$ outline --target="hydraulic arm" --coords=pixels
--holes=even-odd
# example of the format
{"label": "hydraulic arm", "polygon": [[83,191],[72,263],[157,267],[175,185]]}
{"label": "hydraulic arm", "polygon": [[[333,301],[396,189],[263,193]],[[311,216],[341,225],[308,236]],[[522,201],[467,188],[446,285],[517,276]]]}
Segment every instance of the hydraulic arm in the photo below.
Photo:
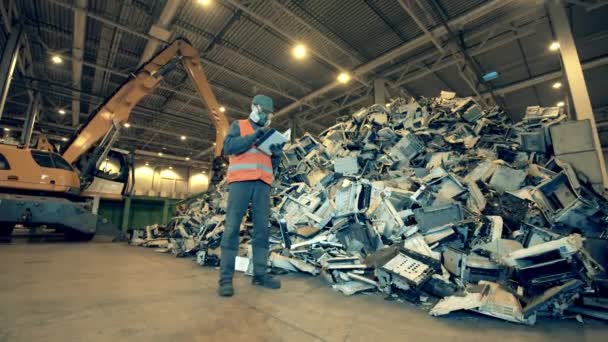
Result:
{"label": "hydraulic arm", "polygon": [[120,127],[128,121],[131,111],[139,102],[142,98],[156,90],[164,76],[181,62],[199,94],[203,100],[209,116],[215,127],[216,135],[214,154],[218,158],[222,151],[224,138],[228,129],[228,122],[224,113],[220,111],[218,103],[212,91],[203,69],[198,51],[186,39],[177,39],[161,51],[145,64],[117,89],[115,93],[106,100],[80,129],[64,150],[63,157],[67,162],[72,164],[81,156],[89,151],[93,145],[99,142],[114,127]]}

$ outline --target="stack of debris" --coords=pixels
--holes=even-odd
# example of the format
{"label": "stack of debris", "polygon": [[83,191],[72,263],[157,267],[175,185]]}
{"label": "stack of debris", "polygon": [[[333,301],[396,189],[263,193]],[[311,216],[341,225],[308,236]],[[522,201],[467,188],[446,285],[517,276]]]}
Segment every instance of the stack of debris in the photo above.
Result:
{"label": "stack of debris", "polygon": [[[586,315],[605,318],[607,285],[604,268],[608,235],[608,202],[589,185],[584,165],[571,165],[556,157],[553,148],[566,118],[561,108],[529,107],[522,122],[513,124],[499,108],[484,109],[471,98],[457,98],[454,93],[442,92],[440,97],[414,100],[396,99],[386,106],[376,105],[362,109],[315,137],[308,134],[284,148],[284,159],[274,187],[274,207],[272,215],[273,245],[269,265],[274,270],[319,274],[337,290],[347,295],[374,291],[430,307],[430,315],[443,315],[456,310],[470,310],[514,322],[533,324],[538,316]],[[196,256],[200,265],[217,265],[226,201],[225,184],[219,190],[187,203],[167,227],[168,250],[179,256]],[[246,223],[242,227],[243,261],[250,255]],[[156,234],[134,234],[139,239],[157,239]]]}

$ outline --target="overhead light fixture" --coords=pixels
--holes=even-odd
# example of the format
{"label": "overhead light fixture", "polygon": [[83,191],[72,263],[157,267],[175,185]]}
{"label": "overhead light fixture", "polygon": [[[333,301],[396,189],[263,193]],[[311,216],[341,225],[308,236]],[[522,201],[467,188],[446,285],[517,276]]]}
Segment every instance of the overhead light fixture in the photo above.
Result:
{"label": "overhead light fixture", "polygon": [[127,122],[123,124],[124,128],[130,128],[131,126],[131,124]]}
{"label": "overhead light fixture", "polygon": [[210,5],[211,5],[212,1],[213,0],[197,0],[198,4],[203,6],[206,7]]}
{"label": "overhead light fixture", "polygon": [[11,129],[7,127],[6,128],[5,126],[4,131],[8,132],[12,130]]}
{"label": "overhead light fixture", "polygon": [[190,157],[186,157],[185,159],[186,161],[190,161]]}
{"label": "overhead light fixture", "polygon": [[67,139],[69,138],[63,137],[60,139],[64,142],[67,142],[69,140]]}
{"label": "overhead light fixture", "polygon": [[551,86],[555,89],[558,89],[562,87],[562,83],[560,82],[556,82]]}
{"label": "overhead light fixture", "polygon": [[158,155],[159,156],[163,156],[163,153],[162,152],[158,152],[157,156]]}
{"label": "overhead light fixture", "polygon": [[226,109],[224,106],[220,106],[219,109],[219,111],[223,113],[224,111],[225,113]]}
{"label": "overhead light fixture", "polygon": [[499,73],[495,71],[491,71],[482,76],[482,80],[483,78],[484,82],[488,82],[495,79],[499,77]]}
{"label": "overhead light fixture", "polygon": [[216,142],[215,143],[214,141],[213,146],[216,146]]}
{"label": "overhead light fixture", "polygon": [[555,41],[554,41],[550,44],[549,49],[551,51],[555,51],[559,50],[560,46],[559,42]]}
{"label": "overhead light fixture", "polygon": [[60,115],[65,115],[66,113],[67,112],[63,109],[59,109],[58,112]]}
{"label": "overhead light fixture", "polygon": [[304,59],[307,55],[307,49],[305,45],[303,44],[297,44],[297,45],[293,47],[292,52],[293,57],[294,57],[297,59]]}
{"label": "overhead light fixture", "polygon": [[565,102],[563,101],[559,101],[556,105],[559,107],[563,107],[565,106]]}
{"label": "overhead light fixture", "polygon": [[63,62],[63,60],[61,56],[57,55],[53,55],[51,59],[51,61],[55,64],[62,64]]}
{"label": "overhead light fixture", "polygon": [[392,107],[391,106],[391,103],[386,103],[385,107],[388,108]]}
{"label": "overhead light fixture", "polygon": [[150,165],[149,162],[145,162],[145,166],[149,166]]}
{"label": "overhead light fixture", "polygon": [[173,167],[171,166],[169,166],[169,170],[173,170]]}
{"label": "overhead light fixture", "polygon": [[203,174],[207,173],[203,170],[203,171],[200,172]]}
{"label": "overhead light fixture", "polygon": [[351,79],[351,77],[349,73],[345,72],[342,72],[338,75],[337,80],[338,82],[344,84],[348,83]]}
{"label": "overhead light fixture", "polygon": [[183,141],[187,139],[187,137],[183,135],[179,138]]}

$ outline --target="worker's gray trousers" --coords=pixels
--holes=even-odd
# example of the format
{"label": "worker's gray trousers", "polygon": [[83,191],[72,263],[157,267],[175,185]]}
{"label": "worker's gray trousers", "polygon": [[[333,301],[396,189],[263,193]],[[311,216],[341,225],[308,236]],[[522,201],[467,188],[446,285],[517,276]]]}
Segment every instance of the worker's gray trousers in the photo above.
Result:
{"label": "worker's gray trousers", "polygon": [[222,251],[220,267],[220,284],[231,281],[234,273],[235,265],[235,259],[238,253],[239,241],[239,232],[243,217],[250,202],[252,205],[252,218],[253,224],[252,243],[253,255],[252,259],[253,265],[253,271],[255,276],[261,276],[266,275],[269,243],[268,228],[269,224],[270,204],[270,185],[258,180],[252,181],[232,182],[228,187],[229,190],[224,232],[222,238],[221,245]]}

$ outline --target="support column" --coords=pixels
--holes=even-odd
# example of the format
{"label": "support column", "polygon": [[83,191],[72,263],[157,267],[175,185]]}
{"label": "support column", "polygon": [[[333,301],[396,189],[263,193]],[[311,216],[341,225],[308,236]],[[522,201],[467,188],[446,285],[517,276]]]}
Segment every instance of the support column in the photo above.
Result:
{"label": "support column", "polygon": [[33,97],[32,101],[28,107],[28,112],[27,110],[26,118],[24,124],[24,129],[22,130],[20,142],[26,148],[30,146],[33,131],[35,122],[40,111],[40,97],[39,93],[35,93]]}
{"label": "support column", "polygon": [[562,1],[558,0],[546,0],[546,6],[556,38],[560,45],[560,51],[562,63],[575,112],[575,118],[578,120],[588,120],[590,124],[591,129],[590,133],[593,137],[595,156],[598,162],[597,165],[588,165],[594,169],[595,167],[599,168],[599,172],[594,172],[588,175],[590,181],[596,185],[602,185],[604,189],[608,188],[608,177],[603,153],[589,96],[580,61],[568,19],[567,13]]}
{"label": "support column", "polygon": [[375,79],[374,82],[374,103],[377,104],[384,105],[386,104],[386,100],[385,95],[387,93],[386,88],[386,80],[381,78],[379,79]]}
{"label": "support column", "polygon": [[124,196],[123,212],[121,228],[123,232],[125,232],[129,229],[130,219],[131,198],[130,196],[126,196],[125,198]]}
{"label": "support column", "polygon": [[290,137],[290,141],[293,145],[295,143],[296,139],[296,135],[297,129],[296,120],[294,116],[295,115],[290,115],[290,117],[289,121],[291,133]]}
{"label": "support column", "polygon": [[19,54],[19,47],[23,32],[22,27],[20,24],[13,26],[8,40],[4,48],[0,62],[0,119],[1,119],[11,83]]}
{"label": "support column", "polygon": [[163,210],[162,221],[161,221],[163,225],[167,224],[169,220],[169,215],[170,201],[166,199],[165,198],[163,205]]}
{"label": "support column", "polygon": [[92,213],[96,215],[98,215],[100,204],[100,197],[98,196],[94,196],[93,198]]}

